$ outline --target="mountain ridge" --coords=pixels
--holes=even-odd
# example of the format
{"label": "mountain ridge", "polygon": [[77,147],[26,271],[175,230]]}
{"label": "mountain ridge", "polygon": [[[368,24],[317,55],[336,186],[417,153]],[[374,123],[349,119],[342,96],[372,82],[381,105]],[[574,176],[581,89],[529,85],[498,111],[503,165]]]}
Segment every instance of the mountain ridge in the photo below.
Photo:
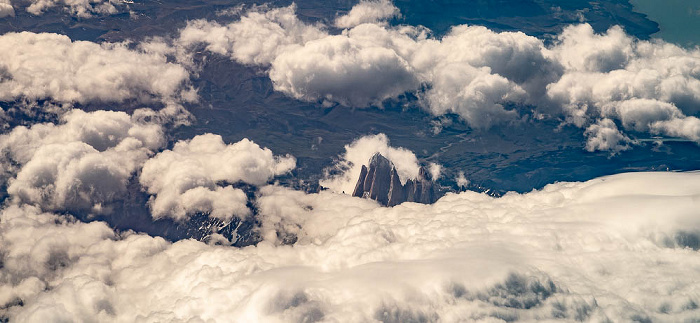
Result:
{"label": "mountain ridge", "polygon": [[418,177],[414,179],[408,179],[405,184],[401,183],[398,173],[394,164],[378,152],[369,159],[368,166],[363,165],[359,177],[352,195],[356,197],[370,198],[385,206],[394,206],[406,202],[415,202],[425,204],[432,204],[446,193],[434,182],[430,173],[426,171],[424,167],[420,168]]}

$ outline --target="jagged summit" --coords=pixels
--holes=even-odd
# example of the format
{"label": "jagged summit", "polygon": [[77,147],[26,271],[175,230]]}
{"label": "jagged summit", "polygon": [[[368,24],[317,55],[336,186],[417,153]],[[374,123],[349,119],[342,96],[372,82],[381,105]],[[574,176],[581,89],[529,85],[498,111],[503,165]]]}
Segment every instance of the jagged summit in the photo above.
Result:
{"label": "jagged summit", "polygon": [[352,196],[374,199],[384,206],[392,206],[400,204],[407,201],[427,204],[431,204],[441,197],[444,193],[432,180],[431,175],[421,166],[418,179],[410,179],[404,184],[401,183],[399,176],[393,163],[379,153],[377,153],[369,159],[369,166],[363,165],[361,171],[359,178]]}

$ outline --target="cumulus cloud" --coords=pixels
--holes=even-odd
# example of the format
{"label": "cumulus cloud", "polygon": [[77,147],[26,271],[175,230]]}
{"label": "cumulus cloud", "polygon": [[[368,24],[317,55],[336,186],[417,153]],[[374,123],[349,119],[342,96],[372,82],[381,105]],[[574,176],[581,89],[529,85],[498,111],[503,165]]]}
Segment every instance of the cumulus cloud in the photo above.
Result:
{"label": "cumulus cloud", "polygon": [[295,158],[291,156],[275,156],[269,149],[261,147],[247,139],[228,145],[218,135],[206,134],[197,136],[192,139],[176,143],[172,150],[163,151],[146,162],[140,176],[140,182],[154,198],[148,201],[154,218],[170,217],[181,222],[197,212],[206,213],[213,217],[229,221],[233,216],[244,217],[250,214],[250,210],[246,207],[247,197],[243,190],[222,183],[233,184],[239,182],[257,186],[265,184],[275,176],[287,173],[295,167]]}
{"label": "cumulus cloud", "polygon": [[308,24],[296,17],[293,6],[282,8],[256,7],[244,13],[239,20],[227,25],[201,20],[191,22],[181,31],[179,43],[192,47],[201,43],[211,52],[226,55],[243,64],[260,66],[266,70],[275,88],[299,100],[356,107],[379,106],[387,99],[395,99],[408,92],[418,95],[418,103],[435,115],[457,113],[474,128],[484,128],[519,118],[513,106],[531,109],[534,115],[558,118],[583,129],[596,128],[596,120],[608,118],[623,125],[619,131],[681,137],[696,141],[700,136],[694,127],[700,104],[700,50],[683,48],[659,40],[645,41],[634,39],[618,26],[598,35],[589,24],[572,25],[564,29],[553,44],[547,45],[540,39],[517,32],[496,32],[480,26],[455,26],[441,38],[432,37],[426,28],[406,25],[390,26],[383,19],[398,14],[388,1],[362,1],[346,15],[337,17],[335,25],[346,29],[335,35],[324,26]]}
{"label": "cumulus cloud", "polygon": [[474,68],[467,65],[454,64],[441,67],[437,72],[433,83],[434,87],[426,93],[425,98],[431,111],[436,115],[442,115],[448,113],[457,113],[471,124],[474,128],[485,128],[502,121],[517,118],[517,113],[512,110],[506,110],[501,103],[509,101],[521,101],[526,94],[519,86],[498,75],[491,74],[489,68]]}
{"label": "cumulus cloud", "polygon": [[366,23],[377,23],[400,15],[399,9],[392,4],[390,0],[378,0],[376,1],[362,1],[356,5],[345,15],[337,17],[335,21],[335,26],[339,28],[351,28]]}
{"label": "cumulus cloud", "polygon": [[138,112],[131,116],[123,112],[104,111],[86,112],[74,109],[63,116],[60,124],[37,124],[30,127],[17,127],[7,134],[0,136],[0,151],[2,155],[3,177],[9,178],[7,190],[13,200],[20,202],[39,206],[44,210],[59,211],[68,210],[89,210],[100,213],[104,204],[111,202],[118,196],[126,192],[127,181],[132,175],[164,142],[162,125],[139,119],[140,114],[151,115],[145,111]]}
{"label": "cumulus cloud", "polygon": [[586,146],[586,150],[592,152],[597,150],[602,151],[610,151],[614,153],[630,149],[629,144],[632,140],[620,132],[614,122],[609,119],[602,119],[597,123],[590,126],[585,130],[584,134],[587,138]]}
{"label": "cumulus cloud", "polygon": [[408,179],[414,179],[418,178],[420,170],[420,166],[417,158],[413,152],[405,148],[400,147],[396,148],[390,146],[388,137],[384,134],[379,134],[361,137],[350,144],[345,146],[345,153],[339,157],[339,159],[335,165],[326,171],[326,178],[320,181],[321,185],[338,193],[345,192],[350,195],[353,191],[361,172],[362,165],[366,165],[369,161],[371,157],[377,153],[381,154],[394,164],[401,182],[405,184]]}
{"label": "cumulus cloud", "polygon": [[442,165],[435,163],[430,162],[429,165],[428,170],[431,175],[431,178],[434,179],[438,179],[441,175],[442,169]]}
{"label": "cumulus cloud", "polygon": [[586,24],[580,24],[582,25],[570,26],[563,31],[559,36],[560,45],[554,47],[554,54],[558,57],[558,61],[568,70],[576,70],[596,72],[608,72],[619,69],[624,67],[633,54],[632,46],[634,43],[633,39],[625,33],[621,27],[615,26],[609,29],[605,34],[599,35],[595,33],[590,25]]}
{"label": "cumulus cloud", "polygon": [[673,118],[675,119],[656,121],[651,125],[652,133],[664,134],[669,136],[676,137],[686,138],[696,142],[700,142],[700,120],[696,117],[688,117],[684,118]]}
{"label": "cumulus cloud", "polygon": [[49,99],[62,103],[113,102],[122,102],[129,100],[148,102],[159,100],[164,102],[189,101],[193,99],[189,88],[185,87],[190,75],[185,68],[177,64],[167,62],[167,57],[159,53],[136,49],[130,49],[127,43],[105,43],[99,44],[86,41],[74,41],[63,35],[44,33],[21,32],[0,35],[0,100],[4,101]]}
{"label": "cumulus cloud", "polygon": [[565,68],[565,72],[559,80],[547,85],[547,96],[554,103],[561,106],[564,113],[576,125],[583,126],[598,116],[615,118],[620,121],[625,129],[669,136],[677,136],[693,140],[699,136],[690,125],[695,122],[692,115],[697,113],[700,102],[700,76],[697,71],[700,64],[700,49],[687,50],[661,41],[642,41],[634,39],[618,27],[613,27],[603,34],[595,34],[591,26],[585,24],[567,27],[559,37],[559,43],[552,48],[552,54]]}
{"label": "cumulus cloud", "polygon": [[[690,242],[700,231],[695,198],[700,192],[698,173],[632,173],[601,178],[583,183],[559,183],[525,194],[509,193],[499,199],[473,192],[447,195],[432,205],[407,203],[391,208],[381,207],[371,201],[325,191],[313,195],[276,186],[262,187],[258,204],[267,239],[258,245],[240,249],[185,240],[174,243],[136,233],[115,234],[102,223],[81,223],[28,206],[8,206],[0,212],[0,256],[3,262],[0,272],[0,316],[13,321],[38,321],[47,318],[75,321],[218,321],[233,317],[248,321],[496,321],[500,320],[599,321],[685,321],[698,317],[698,283],[695,278],[700,258]],[[284,231],[297,237],[294,245],[277,245]]]}
{"label": "cumulus cloud", "polygon": [[[225,26],[212,22],[199,20],[190,23],[181,31],[179,43],[188,47],[202,42],[210,52],[229,56],[240,63],[256,65],[266,68],[275,88],[297,99],[327,104],[334,103],[354,107],[380,106],[384,100],[395,98],[407,92],[415,92],[428,85],[425,97],[426,108],[436,114],[457,113],[477,127],[513,118],[514,112],[504,110],[502,102],[524,102],[528,97],[522,87],[529,88],[543,82],[542,78],[550,77],[552,68],[535,64],[547,61],[540,50],[543,46],[538,39],[519,33],[496,33],[482,27],[470,27],[456,28],[442,40],[428,38],[429,31],[421,27],[402,26],[391,27],[379,22],[378,17],[388,17],[379,8],[396,8],[387,1],[377,2],[362,2],[352,9],[349,15],[337,18],[349,28],[336,35],[328,33],[323,26],[306,24],[295,17],[294,6],[265,10],[256,8],[243,15],[241,19]],[[476,51],[484,55],[467,54]],[[497,73],[513,78],[508,79]]]}
{"label": "cumulus cloud", "polygon": [[180,31],[178,42],[184,46],[190,46],[201,43],[206,44],[206,49],[217,54],[226,55],[244,64],[259,65],[269,65],[281,53],[287,48],[297,46],[310,40],[322,38],[327,35],[319,27],[303,23],[295,15],[295,4],[288,7],[269,9],[265,6],[255,7],[246,13],[239,21],[226,25],[204,20],[189,21],[186,27]]}
{"label": "cumulus cloud", "polygon": [[10,1],[8,0],[1,0],[0,3],[0,18],[8,17],[14,17],[15,13],[14,9]]}
{"label": "cumulus cloud", "polygon": [[441,39],[432,39],[416,54],[415,63],[422,70],[432,73],[439,72],[447,66],[475,67],[486,71],[495,76],[500,76],[524,89],[529,95],[529,99],[535,102],[543,92],[542,87],[552,81],[557,79],[561,71],[561,66],[550,58],[549,50],[544,46],[541,40],[527,35],[521,32],[502,32],[498,33],[481,26],[474,26],[462,25],[453,27],[450,32]]}
{"label": "cumulus cloud", "polygon": [[455,179],[456,184],[461,188],[463,189],[467,188],[470,183],[470,182],[466,177],[464,172],[462,171],[460,171]]}
{"label": "cumulus cloud", "polygon": [[51,8],[59,6],[73,16],[84,18],[90,18],[96,15],[104,15],[117,13],[119,7],[126,6],[126,1],[120,0],[113,1],[111,0],[29,0],[29,5],[26,9],[27,12],[36,15],[41,15]]}
{"label": "cumulus cloud", "polygon": [[304,46],[288,50],[276,57],[272,64],[269,75],[277,90],[284,92],[295,98],[308,101],[318,101],[334,102],[349,106],[360,106],[379,105],[385,99],[392,98],[418,87],[420,83],[409,63],[393,50],[356,38],[343,35],[338,35],[307,42]]}

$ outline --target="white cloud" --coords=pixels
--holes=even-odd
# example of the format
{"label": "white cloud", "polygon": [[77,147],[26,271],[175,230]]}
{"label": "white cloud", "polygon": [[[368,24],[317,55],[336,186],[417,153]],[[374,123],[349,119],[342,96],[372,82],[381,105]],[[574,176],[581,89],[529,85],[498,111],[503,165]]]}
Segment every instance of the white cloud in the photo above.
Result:
{"label": "white cloud", "polygon": [[410,65],[393,50],[356,38],[341,35],[325,37],[321,39],[307,42],[304,46],[288,50],[276,57],[269,72],[270,77],[278,91],[284,92],[295,98],[309,101],[322,100],[339,103],[348,106],[359,106],[380,105],[383,100],[394,97],[417,88],[420,84]]}
{"label": "white cloud", "polygon": [[11,4],[10,0],[0,0],[0,18],[9,17],[14,17],[15,13],[14,9]]}
{"label": "white cloud", "polygon": [[[243,15],[240,20],[225,26],[202,20],[191,22],[181,32],[179,43],[185,46],[204,43],[209,51],[228,56],[241,63],[266,67],[275,89],[303,101],[321,101],[325,104],[333,102],[352,107],[380,106],[384,100],[395,98],[405,93],[419,91],[424,84],[430,85],[425,97],[426,108],[437,115],[450,112],[459,114],[474,126],[481,127],[513,118],[515,113],[504,110],[502,102],[525,102],[528,98],[522,87],[533,88],[551,77],[550,67],[536,64],[547,62],[540,50],[544,47],[538,39],[519,33],[495,33],[483,27],[458,27],[442,40],[428,39],[428,29],[410,26],[390,27],[367,15],[364,23],[345,30],[340,35],[330,35],[322,26],[308,25],[298,19],[294,12],[294,6],[274,9],[256,8]],[[355,7],[358,16],[342,16],[339,20],[357,20],[369,13],[369,5],[392,6],[387,2],[362,2]],[[513,79],[509,80],[497,72]]]}
{"label": "white cloud", "polygon": [[439,178],[441,176],[442,166],[439,164],[431,162],[429,165],[428,169],[432,179],[435,180]]}
{"label": "white cloud", "polygon": [[377,153],[381,154],[393,163],[396,168],[401,182],[405,184],[408,179],[414,179],[418,178],[420,169],[417,158],[414,153],[407,149],[401,147],[395,148],[390,146],[388,137],[384,134],[364,136],[345,146],[345,153],[339,157],[338,162],[332,168],[327,170],[326,178],[320,182],[321,185],[332,190],[337,193],[344,192],[347,194],[352,194],[360,174],[362,166],[367,164],[372,156]]}
{"label": "white cloud", "polygon": [[508,32],[496,33],[483,26],[454,26],[451,31],[441,39],[430,39],[421,42],[412,56],[411,64],[420,72],[424,81],[432,86],[424,95],[427,108],[434,114],[456,113],[465,119],[472,127],[483,128],[505,121],[514,119],[517,115],[514,111],[505,109],[502,103],[538,103],[542,94],[544,85],[557,78],[559,71],[559,66],[548,58],[549,54],[540,40],[521,33]]}
{"label": "white cloud", "polygon": [[[661,41],[642,41],[634,39],[615,26],[602,35],[595,34],[591,26],[585,24],[567,27],[559,37],[559,43],[552,48],[553,56],[564,65],[565,71],[560,80],[547,85],[547,95],[552,102],[561,106],[565,115],[575,124],[582,127],[598,116],[611,117],[621,121],[625,129],[671,136],[679,136],[693,140],[700,136],[690,128],[681,126],[694,122],[692,115],[700,111],[697,107],[700,102],[700,79],[697,70],[700,65],[700,49],[689,50]],[[653,126],[656,122],[665,126]]]}
{"label": "white cloud", "polygon": [[610,151],[614,153],[630,149],[629,143],[633,141],[619,131],[614,121],[607,119],[603,119],[590,126],[585,130],[584,134],[587,138],[586,149],[591,152],[599,150],[600,151]]}
{"label": "white cloud", "polygon": [[458,114],[476,128],[487,128],[504,120],[513,119],[518,116],[515,111],[505,109],[501,103],[510,101],[515,102],[524,102],[525,93],[519,86],[498,75],[491,74],[489,67],[475,68],[468,65],[455,64],[444,66],[435,71],[435,76],[433,86],[425,95],[430,111],[437,116],[452,112]]}
{"label": "white cloud", "polygon": [[362,0],[360,3],[354,6],[347,15],[337,17],[335,21],[335,26],[339,28],[351,28],[366,23],[378,23],[390,18],[392,18],[400,15],[399,9],[392,4],[390,0]]}
{"label": "white cloud", "polygon": [[2,166],[4,170],[3,177],[11,177],[7,190],[12,199],[22,202],[39,206],[45,210],[86,210],[100,211],[104,203],[108,203],[125,192],[128,179],[152,153],[164,143],[162,127],[158,124],[139,120],[138,115],[130,116],[124,112],[98,111],[86,113],[80,110],[74,110],[64,115],[60,124],[36,124],[30,128],[19,126],[7,134],[0,136],[0,151],[3,155]]}
{"label": "white cloud", "polygon": [[460,188],[465,189],[469,185],[470,181],[465,177],[465,173],[462,171],[460,171],[458,175],[455,180],[455,181]]}
{"label": "white cloud", "polygon": [[198,212],[207,213],[211,216],[229,221],[233,216],[244,217],[250,214],[250,210],[246,207],[247,197],[243,191],[220,182],[231,184],[242,182],[253,185],[263,185],[274,177],[291,171],[295,166],[295,158],[291,156],[275,156],[269,149],[261,147],[247,139],[229,145],[225,144],[220,136],[211,134],[203,134],[190,140],[177,142],[173,149],[161,152],[146,162],[140,176],[140,182],[153,197],[149,203],[154,218],[169,217],[181,221]]}
{"label": "white cloud", "polygon": [[605,34],[597,35],[588,23],[566,27],[559,36],[560,43],[553,48],[554,54],[562,65],[568,70],[594,72],[608,72],[623,68],[633,56],[633,50],[634,40],[624,32],[624,30],[618,26],[611,27]]}
{"label": "white cloud", "polygon": [[696,117],[688,117],[684,118],[676,118],[668,120],[655,121],[651,126],[651,132],[654,133],[663,134],[674,137],[686,138],[696,142],[700,142],[700,120]]}
{"label": "white cloud", "polygon": [[[102,223],[80,223],[27,206],[9,206],[0,212],[0,248],[3,265],[0,269],[0,315],[15,321],[39,321],[47,318],[74,321],[224,321],[233,317],[247,321],[357,321],[386,320],[496,321],[500,319],[567,321],[627,321],[645,319],[656,321],[682,321],[696,318],[699,286],[695,273],[700,267],[699,253],[683,247],[700,233],[695,196],[700,194],[698,173],[632,173],[601,178],[583,183],[557,183],[527,194],[510,193],[499,199],[473,192],[447,195],[432,205],[407,203],[391,208],[381,207],[371,201],[328,192],[308,194],[275,186],[262,187],[259,205],[269,241],[245,248],[207,245],[190,239],[170,244],[162,239],[130,233],[115,234]],[[299,238],[293,246],[277,246],[278,230],[288,229]]]}
{"label": "white cloud", "polygon": [[99,44],[86,41],[73,41],[66,36],[56,34],[22,32],[0,35],[0,100],[7,101],[22,99],[34,100],[49,99],[64,103],[109,102],[122,102],[128,100],[137,100],[143,102],[158,100],[166,102],[174,102],[182,99],[181,92],[189,94],[185,86],[189,78],[188,72],[182,66],[168,62],[165,56],[159,53],[131,49],[124,43],[105,43]]}
{"label": "white cloud", "polygon": [[286,49],[311,40],[320,38],[326,35],[319,27],[308,25],[298,20],[295,14],[295,4],[288,7],[269,9],[265,6],[255,7],[246,13],[239,21],[223,26],[217,23],[204,20],[189,21],[187,27],[180,31],[179,44],[189,46],[200,43],[205,43],[208,51],[223,55],[227,55],[244,64],[268,65],[281,53]]}
{"label": "white cloud", "polygon": [[534,106],[535,114],[561,118],[583,129],[591,127],[598,119],[605,118],[622,122],[624,131],[649,133],[691,139],[700,137],[693,127],[695,115],[700,111],[700,77],[697,72],[700,61],[700,49],[685,49],[659,40],[643,41],[626,34],[619,26],[597,35],[588,23],[566,27],[552,45],[546,46],[542,40],[517,32],[495,32],[480,26],[455,26],[442,38],[429,37],[430,31],[422,27],[404,25],[390,26],[382,20],[397,13],[388,1],[360,2],[347,16],[339,16],[335,23],[346,28],[339,34],[330,34],[325,26],[304,23],[296,17],[293,6],[282,8],[257,7],[243,14],[240,20],[225,26],[202,20],[192,22],[181,31],[180,43],[189,46],[202,42],[209,51],[228,56],[241,63],[265,68],[276,89],[300,100],[320,103],[324,106],[334,103],[352,107],[381,106],[383,100],[396,98],[407,92],[416,93],[425,109],[436,115],[456,113],[476,129],[516,119],[519,114],[511,106]]}
{"label": "white cloud", "polygon": [[115,1],[111,0],[29,0],[30,5],[26,9],[27,12],[36,15],[41,15],[51,8],[58,6],[62,7],[73,16],[84,18],[90,18],[96,15],[103,15],[114,14],[118,12],[118,7],[125,6],[126,1],[118,0]]}
{"label": "white cloud", "polygon": [[539,39],[527,35],[521,32],[502,32],[498,33],[481,26],[473,26],[461,25],[452,27],[450,32],[441,39],[428,42],[415,56],[414,63],[419,69],[428,72],[443,69],[447,66],[461,66],[465,68],[472,67],[484,70],[484,66],[495,76],[503,77],[509,81],[527,90],[531,100],[535,100],[544,93],[542,87],[558,78],[561,68],[558,63],[550,58],[551,54]]}

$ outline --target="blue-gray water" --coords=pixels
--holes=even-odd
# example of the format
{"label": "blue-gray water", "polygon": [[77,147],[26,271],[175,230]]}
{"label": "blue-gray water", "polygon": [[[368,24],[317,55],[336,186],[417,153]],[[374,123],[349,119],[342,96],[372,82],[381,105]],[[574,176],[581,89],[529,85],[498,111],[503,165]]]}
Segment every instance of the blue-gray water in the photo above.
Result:
{"label": "blue-gray water", "polygon": [[652,36],[684,46],[689,47],[700,45],[700,0],[630,0],[636,11],[646,14],[652,20],[658,23],[660,27],[660,31]]}

